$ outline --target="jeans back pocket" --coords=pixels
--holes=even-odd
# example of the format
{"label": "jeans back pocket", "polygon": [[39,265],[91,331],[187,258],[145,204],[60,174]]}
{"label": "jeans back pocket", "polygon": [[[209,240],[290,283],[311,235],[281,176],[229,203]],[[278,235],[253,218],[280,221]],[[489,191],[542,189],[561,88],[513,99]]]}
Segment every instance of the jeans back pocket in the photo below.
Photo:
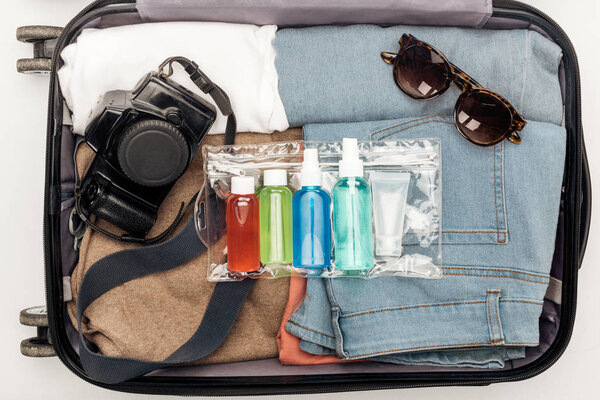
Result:
{"label": "jeans back pocket", "polygon": [[504,143],[489,147],[476,146],[462,137],[455,127],[452,116],[431,115],[426,117],[401,119],[388,121],[330,124],[318,124],[304,125],[304,140],[340,140],[344,137],[356,137],[362,140],[378,141],[421,138],[440,138],[442,142],[442,242],[449,244],[471,244],[475,243],[504,244],[508,243],[508,229],[506,213],[506,201],[504,189]]}

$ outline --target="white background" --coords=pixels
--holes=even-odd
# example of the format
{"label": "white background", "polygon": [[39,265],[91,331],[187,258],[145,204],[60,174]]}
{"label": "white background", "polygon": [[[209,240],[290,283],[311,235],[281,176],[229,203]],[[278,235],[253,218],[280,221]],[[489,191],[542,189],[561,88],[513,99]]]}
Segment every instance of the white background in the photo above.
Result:
{"label": "white background", "polygon": [[[15,30],[18,26],[40,24],[64,26],[89,0],[11,0],[2,2],[0,17],[0,39],[2,54],[0,60],[0,116],[1,120],[0,163],[0,247],[0,397],[7,399],[133,399],[141,396],[112,392],[90,385],[74,375],[56,357],[45,359],[24,358],[19,351],[19,341],[34,334],[34,329],[18,325],[18,313],[23,308],[44,303],[42,233],[45,143],[48,85],[48,77],[21,75],[16,72],[15,59],[30,56],[32,47],[15,41]],[[444,399],[599,399],[600,323],[600,248],[598,240],[600,235],[600,160],[595,157],[600,149],[600,111],[598,99],[600,78],[599,33],[600,6],[596,0],[527,0],[531,4],[543,10],[560,24],[570,37],[578,53],[582,79],[583,122],[592,176],[596,190],[592,228],[585,260],[580,275],[577,318],[571,343],[560,360],[546,372],[537,377],[521,382],[498,384],[487,387],[454,387],[337,394],[314,395],[310,398],[345,399],[393,399],[397,398]],[[304,399],[310,396],[287,396],[287,398]]]}

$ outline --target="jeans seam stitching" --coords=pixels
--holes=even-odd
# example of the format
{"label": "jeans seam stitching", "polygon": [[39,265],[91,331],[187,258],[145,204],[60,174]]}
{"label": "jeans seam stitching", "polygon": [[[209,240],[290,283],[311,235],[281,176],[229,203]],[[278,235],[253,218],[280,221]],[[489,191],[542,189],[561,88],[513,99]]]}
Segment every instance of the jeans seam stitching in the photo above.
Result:
{"label": "jeans seam stitching", "polygon": [[[340,315],[338,319],[346,319],[351,318],[383,312],[402,311],[411,309],[428,308],[450,306],[484,304],[488,302],[482,299],[481,301],[463,302],[439,303],[427,305],[408,306],[368,311],[355,314],[344,315]],[[500,302],[515,303],[523,303],[535,305],[543,305],[543,303],[533,302],[535,301],[515,300],[500,300]],[[296,323],[291,322],[295,325],[301,326]],[[306,328],[304,329],[310,330]]]}
{"label": "jeans seam stitching", "polygon": [[331,325],[334,331],[334,333],[336,344],[336,351],[338,355],[338,358],[342,356],[347,356],[347,355],[343,350],[342,346],[343,336],[338,322],[337,324],[337,320],[339,320],[340,315],[338,307],[334,312],[337,317],[336,319],[336,323]]}
{"label": "jeans seam stitching", "polygon": [[[503,290],[499,289],[491,289],[489,290],[488,291],[488,309],[490,313],[490,321],[492,328],[492,336],[490,340],[490,344],[494,344],[501,343],[503,342],[502,338],[502,334],[500,330],[498,333],[498,339],[496,339],[496,336],[494,332],[494,325],[492,321],[491,320],[491,313],[492,301],[496,304],[498,294]],[[499,329],[500,329],[499,325],[495,327]]]}
{"label": "jeans seam stitching", "polygon": [[490,304],[490,300],[491,292],[489,291],[488,290],[487,297],[486,307],[487,311],[488,321],[491,333],[491,336],[490,341],[493,341],[495,338],[495,336],[493,324],[491,320]]}
{"label": "jeans seam stitching", "polygon": [[531,276],[540,278],[545,279],[549,279],[549,276],[541,274],[538,274],[527,272],[518,271],[501,269],[497,268],[489,268],[467,267],[457,267],[443,266],[440,268],[446,269],[461,270],[469,270],[484,271],[503,272],[512,273]]}
{"label": "jeans seam stitching", "polygon": [[496,320],[498,325],[499,335],[499,339],[504,343],[504,339],[502,329],[499,312],[499,300],[501,296],[502,292],[502,290],[500,290],[496,297],[495,301],[494,302],[494,307],[496,316]]}
{"label": "jeans seam stitching", "polygon": [[[448,116],[436,114],[432,114],[434,115],[430,115],[418,118],[413,119],[397,124],[384,128],[378,130],[371,133],[371,140],[375,134],[383,132],[387,130],[389,130],[405,125],[410,124],[414,122],[421,121],[425,120],[429,118],[452,118],[452,116]],[[416,126],[418,125],[414,125],[412,126]],[[376,140],[380,140],[382,139],[378,139]]]}
{"label": "jeans seam stitching", "polygon": [[493,159],[493,163],[494,185],[494,200],[495,212],[497,228],[496,230],[497,236],[497,241],[500,242],[500,235],[499,231],[500,231],[498,214],[497,195],[497,181],[496,174],[497,176],[496,165],[496,156],[497,146],[494,146]]}
{"label": "jeans seam stitching", "polygon": [[487,355],[483,356],[484,355],[475,355],[467,353],[459,353],[445,354],[441,353],[447,357],[469,357],[474,359],[487,360],[489,357],[496,356],[504,361],[505,361],[505,358],[500,353],[494,352],[496,353],[491,353]]}
{"label": "jeans seam stitching", "polygon": [[501,302],[512,303],[519,303],[530,304],[534,305],[543,306],[543,303],[541,302],[530,301],[520,300],[501,300],[498,302],[503,303]]}
{"label": "jeans seam stitching", "polygon": [[425,305],[408,306],[402,307],[397,307],[389,309],[376,310],[359,313],[358,314],[342,315],[339,317],[340,319],[351,318],[366,315],[383,312],[394,311],[399,311],[413,309],[426,308],[439,307],[461,305],[467,305],[482,304],[486,302],[482,300],[481,301],[463,302],[440,303]]}
{"label": "jeans seam stitching", "polygon": [[505,234],[504,241],[506,244],[508,233],[507,221],[506,210],[506,205],[504,179],[503,170],[504,172],[504,144],[502,141],[501,146],[501,190],[502,206],[502,210],[504,225],[504,230]]}
{"label": "jeans seam stitching", "polygon": [[[349,359],[353,359],[367,357],[387,353],[394,353],[404,351],[410,351],[427,349],[442,348],[465,348],[479,346],[485,346],[490,344],[491,343],[487,342],[482,343],[472,343],[460,344],[442,345],[426,346],[403,348],[382,351],[363,354],[358,355],[344,358],[345,360]],[[539,345],[539,343],[505,343],[506,346],[517,346],[526,345],[535,346]]]}
{"label": "jeans seam stitching", "polygon": [[398,134],[405,131],[409,130],[410,128],[436,122],[439,123],[444,123],[452,125],[454,123],[448,122],[450,121],[434,120],[426,120],[428,121],[423,121],[403,128],[399,130],[387,134],[379,138],[378,141],[389,138],[390,137]]}
{"label": "jeans seam stitching", "polygon": [[531,36],[530,31],[526,31],[525,33],[526,37],[525,54],[523,66],[524,70],[523,71],[523,84],[521,96],[520,101],[520,105],[519,109],[523,110],[523,105],[525,96],[525,92],[527,76],[528,67],[529,49],[529,48],[531,44]]}
{"label": "jeans seam stitching", "polygon": [[513,279],[520,280],[533,283],[538,284],[548,285],[548,282],[542,282],[530,280],[523,278],[515,277],[511,276],[493,275],[470,274],[468,274],[446,273],[445,274],[445,275],[454,276],[459,276],[480,277],[485,277],[498,278]]}
{"label": "jeans seam stitching", "polygon": [[329,299],[332,306],[336,307],[339,309],[341,309],[340,305],[336,298],[333,287],[330,283],[331,282],[326,282],[325,285],[326,293],[329,294],[330,299]]}
{"label": "jeans seam stitching", "polygon": [[335,337],[316,330],[309,328],[303,326],[293,321],[289,320],[288,319],[288,323],[292,323],[291,324],[308,331],[319,334],[321,335],[332,339],[336,339]]}

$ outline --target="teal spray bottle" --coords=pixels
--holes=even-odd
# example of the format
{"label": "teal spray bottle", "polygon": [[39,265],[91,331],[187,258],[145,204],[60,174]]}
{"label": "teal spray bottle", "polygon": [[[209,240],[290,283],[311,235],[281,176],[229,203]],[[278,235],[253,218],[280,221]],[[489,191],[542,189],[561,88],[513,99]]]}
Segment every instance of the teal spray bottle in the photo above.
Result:
{"label": "teal spray bottle", "polygon": [[363,163],[359,156],[357,139],[343,138],[342,159],[339,163],[339,178],[333,189],[333,211],[335,258],[335,268],[344,271],[362,271],[371,269],[374,264],[374,255],[372,217],[371,192],[369,184],[364,178]]}

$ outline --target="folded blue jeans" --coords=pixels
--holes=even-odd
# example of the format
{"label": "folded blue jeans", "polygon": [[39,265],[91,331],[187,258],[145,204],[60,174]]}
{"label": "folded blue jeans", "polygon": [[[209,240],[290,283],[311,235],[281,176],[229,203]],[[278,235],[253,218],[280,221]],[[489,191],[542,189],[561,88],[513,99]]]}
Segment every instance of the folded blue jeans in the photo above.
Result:
{"label": "folded blue jeans", "polygon": [[412,364],[502,367],[504,360],[522,357],[526,346],[537,346],[539,339],[539,319],[549,278],[559,210],[565,153],[566,130],[558,125],[530,120],[522,133],[522,144],[514,144],[506,141],[492,147],[478,147],[465,140],[456,130],[449,115],[374,122],[305,125],[304,130],[305,140],[340,140],[344,137],[356,137],[363,140],[392,140],[421,137],[439,137],[442,142],[443,278],[435,280],[387,277],[368,280],[345,278],[308,280],[306,297],[287,323],[286,330],[302,339],[301,348],[317,354],[334,351],[342,359],[384,357],[379,360]]}
{"label": "folded blue jeans", "polygon": [[398,52],[398,41],[403,33],[410,33],[436,47],[452,62],[484,86],[501,94],[527,119],[560,124],[562,119],[562,101],[558,78],[558,69],[561,57],[561,48],[535,31],[527,30],[491,30],[444,27],[404,26],[381,27],[373,25],[352,25],[279,29],[273,44],[277,53],[275,62],[279,77],[279,91],[290,126],[300,126],[310,123],[323,123],[372,121],[437,114],[451,115],[460,92],[453,86],[434,101],[416,101],[400,91],[394,83],[392,68],[380,58],[380,51]]}

